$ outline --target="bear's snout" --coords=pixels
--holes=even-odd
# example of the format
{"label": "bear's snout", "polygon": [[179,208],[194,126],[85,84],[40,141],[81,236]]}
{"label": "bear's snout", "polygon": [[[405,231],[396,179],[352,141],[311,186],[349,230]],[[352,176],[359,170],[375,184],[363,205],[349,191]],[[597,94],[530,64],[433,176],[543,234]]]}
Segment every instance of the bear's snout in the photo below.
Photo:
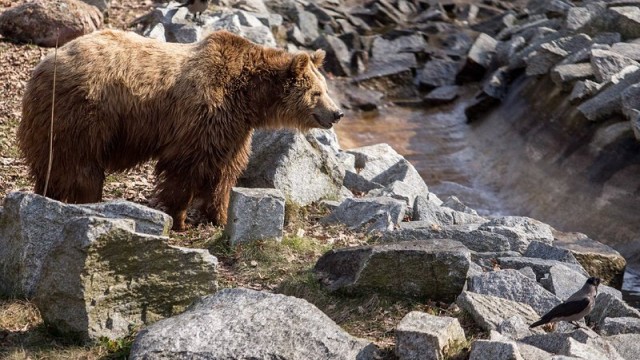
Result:
{"label": "bear's snout", "polygon": [[335,113],[334,111],[334,123],[337,123],[344,115],[343,111],[339,110],[338,109]]}

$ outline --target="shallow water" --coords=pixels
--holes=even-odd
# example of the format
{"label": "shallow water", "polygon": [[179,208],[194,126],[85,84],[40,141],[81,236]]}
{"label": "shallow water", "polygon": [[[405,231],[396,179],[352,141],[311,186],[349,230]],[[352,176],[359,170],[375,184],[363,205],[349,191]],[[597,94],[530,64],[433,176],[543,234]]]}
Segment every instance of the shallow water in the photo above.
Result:
{"label": "shallow water", "polygon": [[[475,123],[467,124],[463,109],[474,91],[468,90],[456,103],[431,109],[416,109],[396,107],[385,108],[374,114],[352,114],[336,128],[343,149],[386,142],[414,164],[432,191],[443,199],[449,195],[456,195],[465,203],[485,215],[514,215],[529,216],[548,223],[561,231],[582,232],[617,249],[630,263],[630,271],[625,277],[625,298],[637,306],[640,302],[640,170],[640,144],[626,133],[610,145],[593,139],[603,138],[602,126],[576,118],[574,108],[562,100],[566,97],[541,81],[521,80],[511,85],[510,94],[501,106]],[[623,119],[612,119],[612,123]]]}

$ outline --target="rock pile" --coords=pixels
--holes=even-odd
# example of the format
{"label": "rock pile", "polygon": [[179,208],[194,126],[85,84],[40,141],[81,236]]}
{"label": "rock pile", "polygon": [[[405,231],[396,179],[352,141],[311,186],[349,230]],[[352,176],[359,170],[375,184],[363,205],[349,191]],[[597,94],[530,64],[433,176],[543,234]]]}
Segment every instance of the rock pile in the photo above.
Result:
{"label": "rock pile", "polygon": [[97,8],[79,0],[36,0],[9,9],[0,14],[0,35],[14,41],[37,44],[41,46],[50,47],[60,46],[78,37],[92,32],[100,28],[103,22],[103,15]]}
{"label": "rock pile", "polygon": [[[443,201],[430,191],[413,166],[386,143],[342,151],[332,131],[315,131],[305,135],[289,132],[259,132],[254,136],[252,160],[239,185],[234,191],[227,231],[234,243],[281,236],[285,200],[301,205],[330,199],[333,210],[322,222],[341,224],[372,237],[369,246],[330,250],[315,263],[314,273],[327,290],[350,294],[375,293],[458,304],[489,336],[472,344],[470,359],[532,359],[558,356],[632,360],[640,337],[640,312],[625,303],[616,289],[602,285],[593,312],[586,322],[598,331],[561,326],[552,334],[527,326],[580,287],[587,276],[597,276],[619,287],[626,262],[618,252],[581,234],[564,234],[537,220],[515,216],[483,217],[453,197]],[[634,2],[586,2],[580,5],[560,0],[530,1],[527,6],[492,1],[479,4],[396,0],[376,0],[352,7],[339,1],[255,0],[229,3],[203,15],[200,23],[188,18],[186,9],[171,1],[136,21],[141,33],[164,41],[193,42],[218,29],[227,29],[261,44],[297,49],[324,48],[327,52],[327,71],[335,76],[351,76],[345,100],[356,108],[373,109],[381,98],[422,101],[422,91],[430,103],[455,100],[459,83],[483,81],[475,102],[466,110],[470,120],[505,96],[510,79],[519,74],[550,77],[588,119],[598,121],[618,113],[625,115],[639,134],[637,98],[640,56],[633,39],[640,35],[639,8]],[[15,193],[8,196],[0,213],[0,291],[7,295],[33,297],[48,324],[85,339],[124,336],[130,328],[165,318],[140,332],[131,351],[131,358],[202,357],[219,358],[374,359],[376,350],[370,342],[350,336],[307,301],[263,292],[231,288],[202,298],[177,317],[194,298],[216,292],[216,259],[205,250],[185,249],[166,245],[169,217],[154,210],[122,202],[84,206],[66,205],[34,195]],[[440,358],[465,335],[456,319],[411,312],[398,326],[396,354],[402,359]]]}
{"label": "rock pile", "polygon": [[217,259],[205,250],[176,247],[167,244],[172,218],[158,211],[123,201],[82,206],[68,205],[33,194],[13,193],[6,197],[0,212],[0,294],[4,296],[33,298],[46,324],[61,333],[85,340],[96,340],[101,337],[118,338],[126,336],[131,329],[181,312],[197,297],[216,291]]}

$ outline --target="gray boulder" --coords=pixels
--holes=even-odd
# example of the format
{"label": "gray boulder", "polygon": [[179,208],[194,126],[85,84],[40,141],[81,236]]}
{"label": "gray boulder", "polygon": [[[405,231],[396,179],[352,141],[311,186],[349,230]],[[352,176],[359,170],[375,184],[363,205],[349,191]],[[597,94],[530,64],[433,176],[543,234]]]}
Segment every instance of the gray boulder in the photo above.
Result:
{"label": "gray boulder", "polygon": [[[221,30],[226,30],[246,38],[254,43],[271,47],[275,47],[277,45],[274,37],[269,27],[260,22],[246,23],[247,14],[243,14],[242,18],[237,12],[231,12],[224,10],[213,13],[210,21],[206,21],[202,35],[203,37],[214,31]],[[243,25],[243,21],[247,24],[249,25]],[[167,36],[168,40],[170,37],[168,34]],[[168,27],[166,23],[164,27]],[[170,25],[167,29],[171,29]]]}
{"label": "gray boulder", "polygon": [[629,119],[634,136],[636,140],[640,141],[640,111],[634,111],[633,113],[633,117]]}
{"label": "gray boulder", "polygon": [[571,34],[565,31],[558,31],[554,28],[544,26],[546,27],[535,27],[527,30],[527,34],[523,33],[522,35],[525,39],[529,39],[527,46],[520,50],[510,58],[508,66],[510,70],[524,68],[527,66],[526,59],[536,51],[543,45]]}
{"label": "gray boulder", "polygon": [[416,81],[421,88],[428,89],[445,86],[451,86],[456,84],[456,76],[460,69],[460,64],[454,61],[447,59],[434,59],[424,64],[426,65],[419,71]]}
{"label": "gray boulder", "polygon": [[621,93],[628,87],[640,81],[640,67],[632,65],[625,68],[613,76],[610,82],[602,88],[597,95],[578,106],[578,110],[589,120],[594,121],[600,120],[616,113],[621,113]]}
{"label": "gray boulder", "polygon": [[523,360],[523,357],[521,356],[517,346],[514,342],[510,341],[477,340],[472,343],[469,360],[482,360],[486,359],[505,360]]}
{"label": "gray boulder", "polygon": [[470,251],[460,243],[452,240],[432,240],[430,241],[410,241],[391,244],[374,245],[331,250],[323,255],[315,265],[314,270],[321,282],[332,291],[339,290],[351,293],[370,291],[378,291],[388,294],[432,299],[438,301],[450,302],[461,292],[466,282],[467,272],[470,265]]}
{"label": "gray boulder", "polygon": [[302,35],[303,41],[298,45],[306,46],[310,45],[320,36],[319,30],[319,26],[317,17],[314,14],[303,9],[301,5],[296,4],[295,9],[295,19],[297,27],[299,28]]}
{"label": "gray boulder", "polygon": [[524,253],[529,245],[530,241],[538,241],[549,244],[553,242],[554,237],[552,232],[552,228],[548,225],[539,221],[527,217],[507,216],[493,219],[486,223],[480,226],[480,230],[497,233],[507,237],[510,241],[512,250]]}
{"label": "gray boulder", "polygon": [[515,315],[506,319],[497,326],[497,331],[504,336],[510,339],[515,340],[528,336],[532,335],[532,329],[529,328],[530,323],[521,315]]}
{"label": "gray boulder", "polygon": [[375,37],[372,43],[371,50],[371,54],[373,58],[381,58],[386,57],[392,54],[403,53],[421,53],[425,51],[428,46],[426,41],[421,34],[416,33],[410,35],[400,36],[393,39],[386,39],[380,36]]}
{"label": "gray boulder", "polygon": [[448,207],[454,210],[466,213],[472,215],[478,215],[477,211],[467,206],[455,196],[448,196],[443,202],[442,206]]}
{"label": "gray boulder", "polygon": [[640,84],[634,84],[629,87],[623,91],[622,96],[622,112],[630,122],[637,118],[638,111],[640,110],[640,102],[639,98],[640,94]]}
{"label": "gray boulder", "polygon": [[531,267],[527,266],[526,267],[518,269],[520,272],[529,278],[537,281],[537,277],[536,274]]}
{"label": "gray boulder", "polygon": [[476,39],[469,51],[467,60],[475,64],[480,66],[485,69],[487,69],[491,66],[491,62],[496,51],[497,41],[493,38],[487,34],[481,33]]}
{"label": "gray boulder", "polygon": [[443,359],[447,349],[456,343],[464,342],[466,340],[464,332],[458,320],[455,318],[440,316],[436,316],[421,312],[413,311],[406,315],[398,325],[395,331],[396,341],[395,353],[400,360],[436,360]]}
{"label": "gray boulder", "polygon": [[613,6],[615,7],[610,7],[608,12],[609,16],[605,19],[609,21],[609,30],[618,32],[626,39],[634,39],[640,37],[640,9],[636,6]]}
{"label": "gray boulder", "polygon": [[571,251],[567,249],[561,247],[538,241],[532,241],[527,248],[526,252],[523,254],[525,257],[536,258],[547,260],[555,260],[566,263],[576,265],[580,265]]}
{"label": "gray boulder", "polygon": [[577,81],[574,85],[569,96],[569,103],[575,104],[580,102],[586,99],[591,97],[599,91],[604,85],[587,79],[585,80]]}
{"label": "gray boulder", "polygon": [[632,59],[636,61],[640,61],[640,44],[634,43],[621,42],[617,42],[612,45],[610,50],[627,58]]}
{"label": "gray boulder", "polygon": [[45,323],[56,332],[84,340],[97,340],[102,337],[114,339],[126,336],[133,327],[148,324],[183,311],[196,297],[217,291],[216,277],[217,259],[205,250],[184,248],[167,245],[168,238],[135,233],[133,222],[129,220],[117,220],[94,217],[76,217],[66,222],[62,230],[62,238],[49,253],[42,267],[42,272],[36,286],[34,301]]}
{"label": "gray boulder", "polygon": [[286,199],[300,205],[306,205],[324,198],[330,198],[338,196],[341,192],[344,175],[344,169],[333,153],[326,151],[316,137],[312,135],[306,136],[300,133],[286,130],[278,131],[255,131],[252,142],[252,151],[248,166],[239,180],[238,186],[253,188],[274,188],[282,191]]}
{"label": "gray boulder", "polygon": [[550,359],[555,360],[563,360],[547,352],[534,346],[526,344],[521,342],[517,342],[518,349],[523,358],[527,360],[546,360]]}
{"label": "gray boulder", "polygon": [[451,225],[435,226],[430,222],[413,221],[401,223],[399,229],[395,231],[386,233],[381,238],[383,242],[389,242],[419,240],[437,239],[448,238],[459,241],[464,245],[471,250],[480,252],[495,251],[505,251],[509,250],[509,243],[506,237],[496,234],[477,230],[477,225]]}
{"label": "gray boulder", "polygon": [[526,45],[527,41],[524,37],[520,36],[512,36],[509,40],[497,42],[495,58],[500,65],[506,65],[510,62],[510,58],[514,56],[519,51],[523,49]]}
{"label": "gray boulder", "polygon": [[[518,253],[513,251],[488,251],[486,252],[476,252],[472,253],[472,261],[480,266],[487,271],[494,271],[499,264],[498,259],[502,257],[515,257],[522,256]],[[535,272],[532,277],[531,273],[525,272],[524,268],[517,270],[529,277],[535,278]]]}
{"label": "gray boulder", "polygon": [[326,223],[339,223],[344,224],[352,230],[365,230],[368,232],[380,231],[384,232],[393,230],[403,219],[406,208],[405,202],[387,197],[374,197],[372,198],[347,198],[322,221]]}
{"label": "gray boulder", "polygon": [[347,46],[339,37],[332,35],[320,35],[314,43],[314,48],[325,49],[326,55],[323,67],[326,71],[335,75],[336,76],[351,76],[351,54]]}
{"label": "gray boulder", "polygon": [[134,222],[135,231],[152,235],[166,235],[172,224],[171,217],[159,211],[124,201],[86,205],[76,205],[66,204],[34,194],[14,192],[5,197],[3,210],[0,214],[0,293],[7,296],[31,298],[34,294],[36,284],[40,276],[41,269],[51,250],[64,240],[63,228],[67,222],[77,217],[93,216],[117,219],[128,219]]}
{"label": "gray boulder", "polygon": [[566,332],[557,332],[545,334],[538,334],[523,338],[521,341],[525,343],[539,348],[550,353],[559,355],[570,356],[581,359],[611,359],[622,360],[616,349],[612,346],[604,339],[590,329],[579,329]]}
{"label": "gray boulder", "polygon": [[100,28],[103,22],[103,16],[98,8],[77,0],[54,0],[46,1],[40,0],[25,3],[5,9],[0,15],[0,33],[3,37],[19,42],[36,44],[41,46],[50,47],[61,46],[78,37],[92,32]]}
{"label": "gray boulder", "polygon": [[401,181],[395,181],[381,189],[373,189],[366,194],[367,197],[390,197],[404,202],[407,206],[407,215],[413,217],[412,215],[416,198],[421,195],[420,189],[417,189],[406,183]]}
{"label": "gray boulder", "polygon": [[387,69],[391,69],[395,68],[400,69],[402,68],[407,69],[415,69],[419,66],[415,54],[411,53],[390,53],[385,56],[377,57],[371,57],[366,71],[375,72],[379,71],[383,72]]}
{"label": "gray boulder", "polygon": [[625,360],[633,360],[637,358],[640,353],[640,335],[636,334],[620,334],[606,337],[606,339],[617,351]]}
{"label": "gray boulder", "polygon": [[186,7],[178,7],[180,3],[173,1],[156,8],[149,14],[138,19],[144,26],[141,33],[149,33],[152,29],[156,29],[161,24],[165,34],[156,33],[156,37],[163,37],[167,42],[190,43],[200,41],[213,32],[219,30],[225,30],[244,37],[255,43],[267,46],[276,47],[276,42],[269,26],[265,24],[271,17],[260,19],[252,14],[244,11],[233,10],[229,8],[224,8],[214,12],[207,12],[201,15],[201,23],[195,22]]}
{"label": "gray boulder", "polygon": [[[553,293],[562,300],[565,300],[582,287],[587,282],[587,276],[563,265],[558,264],[553,266],[548,269],[548,277],[540,280],[540,283],[548,290]],[[599,292],[611,294],[613,297],[622,298],[620,291],[604,285],[599,285]]]}
{"label": "gray boulder", "polygon": [[355,86],[348,86],[344,91],[350,105],[355,108],[360,110],[367,111],[371,111],[377,109],[381,105],[384,94],[378,91],[365,89]]}
{"label": "gray boulder", "polygon": [[285,199],[281,191],[276,189],[262,189],[232,188],[228,214],[228,219],[225,230],[232,245],[266,239],[281,240],[283,235],[284,218],[285,210]]}
{"label": "gray boulder", "polygon": [[594,74],[597,81],[602,83],[610,80],[612,76],[618,73],[626,67],[632,65],[636,66],[640,65],[638,62],[612,51],[600,49],[591,49],[591,65]]}
{"label": "gray boulder", "polygon": [[514,301],[529,304],[534,310],[540,314],[546,313],[561,302],[557,297],[539,285],[536,281],[529,278],[515,270],[499,270],[485,273],[481,275],[470,278],[468,285],[468,290],[474,292],[482,294],[495,296]]}
{"label": "gray boulder", "polygon": [[579,63],[577,64],[570,64],[558,65],[553,68],[550,74],[552,81],[558,86],[567,91],[571,90],[576,82],[577,81],[592,78],[594,74],[591,64],[587,63]]}
{"label": "gray boulder", "polygon": [[541,45],[529,56],[525,60],[527,64],[526,72],[528,76],[537,75],[542,75],[548,73],[550,69],[564,58],[582,49],[590,46],[592,42],[591,38],[583,33],[576,35],[563,37]]}
{"label": "gray boulder", "polygon": [[240,9],[245,11],[252,12],[260,14],[268,14],[269,12],[263,0],[245,0],[241,1],[225,0],[216,0],[215,4],[228,8],[233,8]]}
{"label": "gray boulder", "polygon": [[349,150],[348,153],[355,155],[355,165],[354,169],[347,169],[344,179],[344,185],[352,191],[365,192],[378,188],[382,188],[393,183],[395,181],[400,181],[414,188],[416,193],[423,194],[428,194],[428,188],[424,181],[413,165],[400,155],[387,144],[378,144]]}
{"label": "gray boulder", "polygon": [[565,20],[565,25],[567,29],[571,30],[580,31],[588,26],[597,18],[603,14],[604,10],[601,6],[588,6],[592,4],[588,4],[584,7],[575,7],[568,9]]}
{"label": "gray boulder", "polygon": [[640,93],[640,84],[634,84],[625,89],[622,93],[622,97],[621,101],[622,107],[622,112],[629,121],[632,121],[636,118],[640,108],[640,101],[636,98]]}
{"label": "gray boulder", "polygon": [[555,266],[560,266],[569,268],[579,273],[586,278],[590,275],[579,265],[561,262],[556,260],[547,260],[530,257],[502,257],[497,259],[501,267],[505,269],[521,269],[525,267],[530,267],[536,275],[538,281],[543,278],[549,273],[551,268]]}
{"label": "gray boulder", "polygon": [[440,105],[452,102],[459,97],[459,87],[455,85],[447,85],[438,87],[431,91],[424,97],[424,101],[429,105]]}
{"label": "gray boulder", "polygon": [[495,330],[507,319],[517,316],[522,316],[526,323],[532,323],[539,319],[539,315],[527,304],[517,302],[494,296],[480,294],[468,291],[464,291],[456,298],[456,304],[470,315],[474,319],[475,323],[486,331]]}
{"label": "gray boulder", "polygon": [[374,345],[367,341],[353,337],[345,332],[333,321],[313,305],[304,300],[282,295],[237,288],[223,290],[214,295],[204,297],[193,305],[183,314],[157,322],[139,332],[132,346],[130,356],[131,360],[146,359],[267,359],[369,359],[373,357],[376,350]]}
{"label": "gray boulder", "polygon": [[626,265],[626,260],[614,249],[602,243],[589,238],[587,235],[579,233],[569,233],[555,232],[555,238],[554,245],[560,247],[570,250],[579,263],[580,263],[590,276],[596,276],[602,279],[604,283],[617,288],[622,287],[622,281]]}
{"label": "gray boulder", "polygon": [[[123,200],[113,200],[113,201],[91,204],[87,204],[77,205],[81,208],[91,210],[102,217],[111,218],[120,218],[133,220],[135,224],[135,232],[152,235],[164,236],[168,236],[173,222],[172,218],[168,215],[160,211],[138,204]],[[72,205],[64,205],[67,206],[74,206]]]}
{"label": "gray boulder", "polygon": [[448,207],[439,206],[436,202],[430,201],[425,196],[417,196],[413,208],[413,213],[412,220],[433,226],[457,225],[474,224],[480,224],[486,222],[486,219],[477,215],[473,215],[466,213],[454,210]]}
{"label": "gray boulder", "polygon": [[628,318],[628,317],[640,319],[640,311],[628,305],[621,299],[611,294],[603,293],[599,293],[596,299],[595,305],[589,316],[590,322],[597,324],[602,327],[606,318]]}
{"label": "gray boulder", "polygon": [[[413,83],[414,76],[413,69],[417,63],[413,54],[398,54],[389,61],[378,62],[369,67],[362,73],[352,78],[353,83],[366,88],[384,93],[388,98],[409,98],[417,96],[418,92]],[[405,60],[414,58],[409,64]]]}
{"label": "gray boulder", "polygon": [[603,323],[600,329],[601,334],[609,336],[613,335],[624,334],[640,334],[640,318],[630,317],[616,317],[614,318],[605,318]]}

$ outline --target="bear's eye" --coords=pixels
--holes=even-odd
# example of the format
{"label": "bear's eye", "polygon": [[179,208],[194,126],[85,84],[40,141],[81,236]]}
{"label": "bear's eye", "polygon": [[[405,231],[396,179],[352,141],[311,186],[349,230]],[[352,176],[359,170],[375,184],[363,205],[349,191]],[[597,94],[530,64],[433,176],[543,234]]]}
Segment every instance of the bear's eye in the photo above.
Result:
{"label": "bear's eye", "polygon": [[320,92],[313,92],[312,95],[312,97],[317,98],[315,97],[319,97],[323,94]]}

